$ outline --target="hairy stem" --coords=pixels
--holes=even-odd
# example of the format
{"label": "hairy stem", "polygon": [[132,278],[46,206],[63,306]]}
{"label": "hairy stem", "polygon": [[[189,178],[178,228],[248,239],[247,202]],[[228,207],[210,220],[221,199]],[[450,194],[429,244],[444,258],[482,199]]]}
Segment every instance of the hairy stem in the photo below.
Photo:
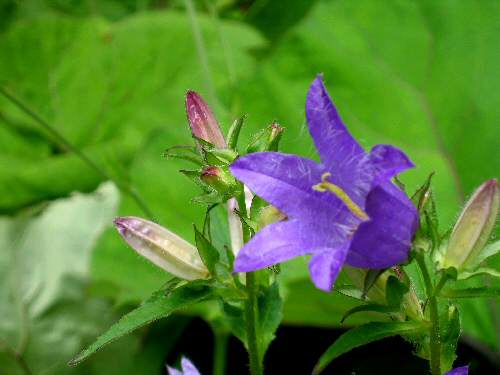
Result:
{"label": "hairy stem", "polygon": [[225,375],[226,371],[226,367],[228,346],[229,337],[228,333],[215,331],[214,333],[215,337],[214,359],[213,368],[213,375]]}
{"label": "hairy stem", "polygon": [[110,176],[104,169],[97,164],[78,148],[75,146],[50,124],[33,110],[25,103],[4,88],[0,86],[0,93],[18,108],[46,130],[50,134],[68,150],[73,153],[99,175],[105,179],[114,182],[117,187],[125,194],[130,196],[149,219],[154,220],[154,216],[151,209],[147,205],[136,190],[131,186]]}
{"label": "hairy stem", "polygon": [[257,301],[256,288],[254,276],[254,273],[250,272],[246,274],[246,288],[248,297],[245,306],[245,312],[248,350],[250,366],[250,371],[251,375],[262,375],[262,368],[259,353],[257,334]]}
{"label": "hairy stem", "polygon": [[[258,331],[257,333],[258,315],[257,286],[256,286],[254,273],[248,272],[246,275],[246,283],[247,299],[245,302],[245,318],[250,370],[251,375],[262,375],[263,372],[258,343]],[[239,206],[241,215],[246,215],[245,195],[242,188],[242,193],[238,195],[237,199]],[[245,243],[251,238],[251,233],[248,227],[242,224],[243,234],[243,240]]]}
{"label": "hairy stem", "polygon": [[430,276],[427,268],[423,254],[419,253],[416,257],[417,261],[422,273],[428,298],[430,321],[430,366],[432,375],[441,375],[441,344],[438,309],[437,300]]}

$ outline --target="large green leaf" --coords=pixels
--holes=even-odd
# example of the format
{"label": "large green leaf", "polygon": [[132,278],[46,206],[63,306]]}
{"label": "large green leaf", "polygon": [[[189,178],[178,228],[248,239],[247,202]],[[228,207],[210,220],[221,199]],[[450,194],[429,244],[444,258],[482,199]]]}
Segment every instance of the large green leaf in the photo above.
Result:
{"label": "large green leaf", "polygon": [[[118,203],[118,193],[112,184],[106,184],[94,194],[89,196],[76,195],[70,198],[54,202],[37,216],[24,215],[13,218],[1,217],[0,222],[0,316],[0,351],[3,355],[0,361],[0,373],[16,373],[26,366],[34,373],[45,373],[66,372],[58,368],[89,338],[98,333],[102,325],[109,321],[111,314],[109,307],[104,301],[90,298],[84,294],[84,285],[81,280],[87,277],[91,250],[97,238],[109,224]],[[5,360],[5,356],[15,362]]]}
{"label": "large green leaf", "polygon": [[[155,129],[164,128],[171,136],[164,148],[176,142],[185,142],[189,139],[183,106],[183,93],[189,88],[207,92],[202,67],[197,55],[190,24],[185,14],[173,12],[140,13],[121,22],[111,23],[99,18],[89,18],[78,20],[54,16],[45,16],[19,22],[0,37],[0,84],[24,101],[76,146],[81,148],[113,175],[128,165],[140,146]],[[96,187],[102,178],[67,154],[66,150],[30,118],[1,96],[0,101],[0,124],[7,136],[2,138],[1,144],[8,144],[0,154],[0,185],[6,191],[1,191],[0,211],[10,211],[44,200],[67,194],[74,190],[88,191]],[[253,68],[253,59],[247,50],[261,44],[261,38],[246,26],[221,21],[215,31],[207,18],[201,16],[199,20],[210,60],[210,72],[217,88],[228,88],[232,81],[228,78],[225,57],[218,52],[219,33],[224,33],[236,74],[240,77],[250,74]],[[217,100],[210,98],[223,120],[229,120]],[[52,178],[58,174],[65,178]]]}
{"label": "large green leaf", "polygon": [[76,365],[86,359],[95,352],[111,342],[141,327],[151,323],[156,320],[168,317],[175,311],[206,300],[210,295],[210,290],[206,285],[195,282],[179,287],[170,292],[166,291],[162,289],[156,292],[147,300],[137,308],[124,316],[107,331],[96,339],[97,340],[84,350],[80,354],[70,361],[70,365]]}

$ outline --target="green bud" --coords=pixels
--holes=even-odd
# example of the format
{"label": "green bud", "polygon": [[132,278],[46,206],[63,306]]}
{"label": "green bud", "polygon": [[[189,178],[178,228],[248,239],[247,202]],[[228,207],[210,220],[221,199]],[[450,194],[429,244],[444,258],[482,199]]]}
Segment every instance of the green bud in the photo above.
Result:
{"label": "green bud", "polygon": [[268,151],[277,151],[278,147],[284,128],[274,121],[273,123],[255,135],[252,139],[250,143],[247,148],[247,153],[259,152]]}
{"label": "green bud", "polygon": [[224,195],[233,191],[237,188],[238,184],[232,175],[227,168],[223,167],[215,166],[209,166],[202,169],[200,179],[205,183],[210,186],[219,193]]}
{"label": "green bud", "polygon": [[498,183],[496,179],[491,179],[482,184],[474,193],[465,206],[459,218],[452,231],[442,263],[442,268],[446,269],[450,267],[453,267],[460,271],[471,265],[484,248],[492,232],[498,214],[500,202],[500,196]]}
{"label": "green bud", "polygon": [[269,205],[260,209],[260,210],[257,216],[257,229],[259,230],[266,226],[286,219],[287,217],[285,214],[275,207],[271,205]]}

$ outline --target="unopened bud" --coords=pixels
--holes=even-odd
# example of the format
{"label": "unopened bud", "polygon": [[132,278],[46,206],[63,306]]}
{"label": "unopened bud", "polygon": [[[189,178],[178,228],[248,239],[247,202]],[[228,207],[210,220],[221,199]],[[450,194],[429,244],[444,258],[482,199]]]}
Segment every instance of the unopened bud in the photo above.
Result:
{"label": "unopened bud", "polygon": [[247,148],[247,153],[259,152],[268,151],[277,151],[281,138],[284,128],[274,121],[273,123],[255,135]]}
{"label": "unopened bud", "polygon": [[458,220],[453,229],[443,261],[443,268],[455,267],[458,271],[467,267],[484,248],[490,236],[497,217],[500,203],[500,196],[498,183],[496,179],[491,179],[482,184],[474,193],[465,206]]}
{"label": "unopened bud", "polygon": [[219,148],[226,148],[227,146],[226,142],[220,128],[219,124],[210,108],[200,95],[193,91],[188,91],[186,95],[186,111],[192,134],[196,137],[212,144]]}
{"label": "unopened bud", "polygon": [[231,191],[237,187],[236,181],[232,175],[227,168],[216,166],[210,166],[203,168],[200,179],[215,189],[218,193],[224,194]]}
{"label": "unopened bud", "polygon": [[116,227],[122,236],[135,251],[156,265],[170,273],[180,278],[188,280],[203,279],[208,278],[209,273],[202,261],[195,247],[174,233],[165,228],[150,221],[136,217],[118,217],[113,221]]}
{"label": "unopened bud", "polygon": [[271,205],[264,207],[260,210],[257,219],[257,225],[259,230],[266,226],[286,219],[287,216],[277,208]]}

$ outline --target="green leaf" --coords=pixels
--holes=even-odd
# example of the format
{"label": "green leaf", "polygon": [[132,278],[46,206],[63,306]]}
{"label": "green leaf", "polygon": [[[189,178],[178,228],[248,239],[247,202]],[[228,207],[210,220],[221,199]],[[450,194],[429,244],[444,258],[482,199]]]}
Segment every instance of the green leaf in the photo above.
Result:
{"label": "green leaf", "polygon": [[282,321],[283,315],[282,311],[283,307],[283,302],[279,290],[279,285],[276,280],[272,285],[265,289],[263,293],[258,295],[258,310],[260,347],[261,353],[261,358],[263,358],[270,344],[275,339],[275,332]]}
{"label": "green leaf", "polygon": [[[93,336],[98,334],[114,317],[109,305],[104,301],[89,295],[88,291],[89,263],[93,246],[106,227],[110,227],[118,204],[119,196],[116,188],[109,182],[90,195],[76,194],[69,198],[56,200],[41,210],[12,217],[0,217],[0,313],[1,317],[0,332],[0,352],[14,353],[14,358],[22,358],[32,373],[41,373],[50,368],[54,368],[54,372],[66,374],[65,368],[55,370],[58,365],[66,362],[68,358]],[[5,362],[0,360],[0,373],[18,373],[6,367]]]}
{"label": "green leaf", "polygon": [[400,307],[392,305],[391,306],[381,305],[373,303],[367,303],[369,304],[360,305],[353,308],[347,311],[342,317],[340,322],[342,323],[349,317],[354,314],[361,312],[375,312],[384,314],[388,314],[395,313],[400,311]]}
{"label": "green leaf", "polygon": [[381,270],[377,269],[373,270],[371,269],[366,272],[366,273],[363,284],[363,290],[362,295],[365,299],[367,295],[370,290],[375,284],[377,280],[382,274],[385,270]]}
{"label": "green leaf", "polygon": [[441,370],[444,372],[451,370],[453,363],[457,356],[456,351],[458,341],[461,331],[459,312],[458,307],[451,305],[444,313],[440,320],[441,342]]}
{"label": "green leaf", "polygon": [[496,278],[500,278],[500,271],[497,270],[492,268],[486,267],[480,267],[473,271],[463,271],[459,273],[458,272],[457,279],[460,280],[465,280],[474,277],[487,275]]}
{"label": "green leaf", "polygon": [[401,303],[404,296],[409,290],[408,286],[403,283],[395,276],[391,275],[388,279],[386,285],[386,298],[388,306],[396,307],[399,309]]}
{"label": "green leaf", "polygon": [[422,331],[427,328],[422,323],[416,322],[373,322],[355,328],[348,331],[338,338],[326,351],[319,359],[313,371],[315,375],[320,373],[335,359],[341,355],[357,347],[391,336],[413,334]]}
{"label": "green leaf", "polygon": [[219,251],[205,238],[201,232],[199,232],[195,225],[193,225],[195,236],[196,246],[203,262],[209,271],[211,275],[216,276],[216,266],[220,259]]}
{"label": "green leaf", "polygon": [[439,295],[441,297],[453,299],[470,298],[494,298],[500,296],[500,287],[474,287],[476,288],[471,288],[455,289],[447,288],[441,291]]}
{"label": "green leaf", "polygon": [[131,312],[124,316],[106,332],[97,338],[97,340],[69,362],[69,365],[73,366],[85,360],[91,355],[104,346],[117,339],[143,326],[163,318],[167,317],[175,311],[206,300],[210,298],[211,292],[208,286],[201,282],[193,282],[177,288],[166,295],[164,290],[160,290],[156,292],[140,306]]}

